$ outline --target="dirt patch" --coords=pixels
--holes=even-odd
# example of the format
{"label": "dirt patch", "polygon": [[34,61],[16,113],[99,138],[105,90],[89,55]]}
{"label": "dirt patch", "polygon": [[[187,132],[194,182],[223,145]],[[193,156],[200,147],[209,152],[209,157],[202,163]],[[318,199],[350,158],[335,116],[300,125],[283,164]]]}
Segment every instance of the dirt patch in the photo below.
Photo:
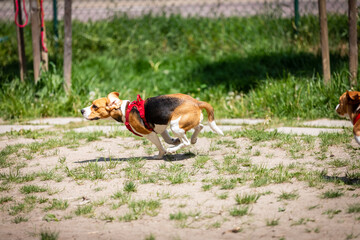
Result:
{"label": "dirt patch", "polygon": [[[149,141],[136,137],[129,137],[106,133],[99,134],[69,133],[58,131],[57,136],[47,136],[37,139],[30,139],[19,136],[7,140],[5,135],[0,142],[0,147],[3,151],[7,144],[23,143],[23,146],[6,155],[0,170],[1,190],[0,239],[39,239],[41,233],[58,234],[58,239],[268,239],[354,239],[360,237],[360,190],[356,181],[359,177],[358,146],[353,140],[349,143],[346,133],[328,135],[330,139],[338,138],[337,142],[324,146],[324,140],[317,137],[296,136],[283,134],[264,138],[265,133],[257,130],[245,134],[241,132],[228,132],[224,138],[204,132],[196,144],[176,154],[168,156],[163,160],[153,160],[149,157],[158,153],[156,149]],[[343,179],[353,179],[348,182]]]}

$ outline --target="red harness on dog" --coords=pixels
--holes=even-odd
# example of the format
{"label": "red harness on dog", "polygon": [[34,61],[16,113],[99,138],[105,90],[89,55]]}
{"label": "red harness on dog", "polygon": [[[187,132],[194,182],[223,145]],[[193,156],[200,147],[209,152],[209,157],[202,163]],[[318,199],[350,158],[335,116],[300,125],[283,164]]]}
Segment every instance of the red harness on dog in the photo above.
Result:
{"label": "red harness on dog", "polygon": [[358,114],[354,120],[353,123],[354,126],[356,123],[360,118],[360,114]]}
{"label": "red harness on dog", "polygon": [[143,121],[145,126],[148,130],[153,131],[153,130],[148,123],[145,118],[145,110],[144,105],[145,101],[141,99],[140,95],[137,95],[137,100],[130,103],[127,108],[125,118],[126,118],[125,125],[129,131],[138,136],[143,137],[135,132],[131,127],[129,121],[129,114],[131,110],[135,107],[139,112],[140,116]]}

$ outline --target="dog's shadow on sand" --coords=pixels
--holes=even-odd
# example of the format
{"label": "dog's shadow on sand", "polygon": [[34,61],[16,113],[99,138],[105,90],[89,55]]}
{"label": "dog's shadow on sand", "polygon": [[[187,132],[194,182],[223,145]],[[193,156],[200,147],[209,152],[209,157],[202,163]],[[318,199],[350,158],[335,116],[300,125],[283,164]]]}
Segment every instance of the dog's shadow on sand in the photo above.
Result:
{"label": "dog's shadow on sand", "polygon": [[321,177],[327,181],[332,182],[341,182],[347,185],[360,185],[360,178],[356,177],[354,177],[356,178],[347,176],[341,177],[335,176],[321,175],[323,176]]}
{"label": "dog's shadow on sand", "polygon": [[180,154],[166,155],[161,159],[154,159],[153,157],[147,156],[132,157],[120,158],[111,158],[107,157],[107,158],[102,157],[94,159],[85,160],[79,161],[74,162],[76,163],[82,163],[101,162],[112,162],[110,161],[117,162],[124,162],[131,161],[135,159],[142,160],[151,160],[168,161],[170,162],[181,161],[189,159],[195,157],[195,154],[191,153],[187,153],[185,154]]}

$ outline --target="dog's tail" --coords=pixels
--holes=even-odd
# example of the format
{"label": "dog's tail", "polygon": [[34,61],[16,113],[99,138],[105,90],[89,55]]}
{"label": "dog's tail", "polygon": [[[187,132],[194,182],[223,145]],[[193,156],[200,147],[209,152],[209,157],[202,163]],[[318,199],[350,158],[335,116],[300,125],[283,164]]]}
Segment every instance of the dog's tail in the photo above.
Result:
{"label": "dog's tail", "polygon": [[210,104],[206,102],[198,101],[198,105],[200,109],[205,109],[207,111],[208,117],[208,122],[211,129],[215,132],[221,135],[224,135],[222,131],[216,124],[214,120],[214,110],[213,108]]}

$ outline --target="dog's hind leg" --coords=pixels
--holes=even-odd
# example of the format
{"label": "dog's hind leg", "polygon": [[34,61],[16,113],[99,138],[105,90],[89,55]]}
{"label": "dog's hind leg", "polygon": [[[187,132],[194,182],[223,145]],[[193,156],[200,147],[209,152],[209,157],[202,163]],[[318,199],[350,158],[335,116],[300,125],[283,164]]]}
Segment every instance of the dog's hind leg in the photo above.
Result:
{"label": "dog's hind leg", "polygon": [[159,138],[155,132],[151,132],[150,134],[144,136],[148,139],[158,148],[159,152],[160,153],[156,156],[154,156],[154,159],[161,159],[164,155],[166,152],[166,151],[162,145]]}
{"label": "dog's hind leg", "polygon": [[186,131],[184,129],[180,128],[179,123],[180,117],[179,119],[172,121],[171,122],[170,127],[175,136],[179,138],[180,142],[178,145],[167,149],[167,152],[172,153],[173,153],[182,148],[190,145],[190,141],[188,139],[186,135]]}
{"label": "dog's hind leg", "polygon": [[198,134],[199,134],[202,129],[203,129],[204,125],[200,124],[198,126],[193,129],[195,130],[192,136],[191,137],[191,144],[195,144],[197,141]]}
{"label": "dog's hind leg", "polygon": [[166,143],[173,145],[177,145],[180,144],[180,139],[178,138],[174,138],[170,137],[170,136],[167,130],[166,130],[162,132],[161,135]]}

